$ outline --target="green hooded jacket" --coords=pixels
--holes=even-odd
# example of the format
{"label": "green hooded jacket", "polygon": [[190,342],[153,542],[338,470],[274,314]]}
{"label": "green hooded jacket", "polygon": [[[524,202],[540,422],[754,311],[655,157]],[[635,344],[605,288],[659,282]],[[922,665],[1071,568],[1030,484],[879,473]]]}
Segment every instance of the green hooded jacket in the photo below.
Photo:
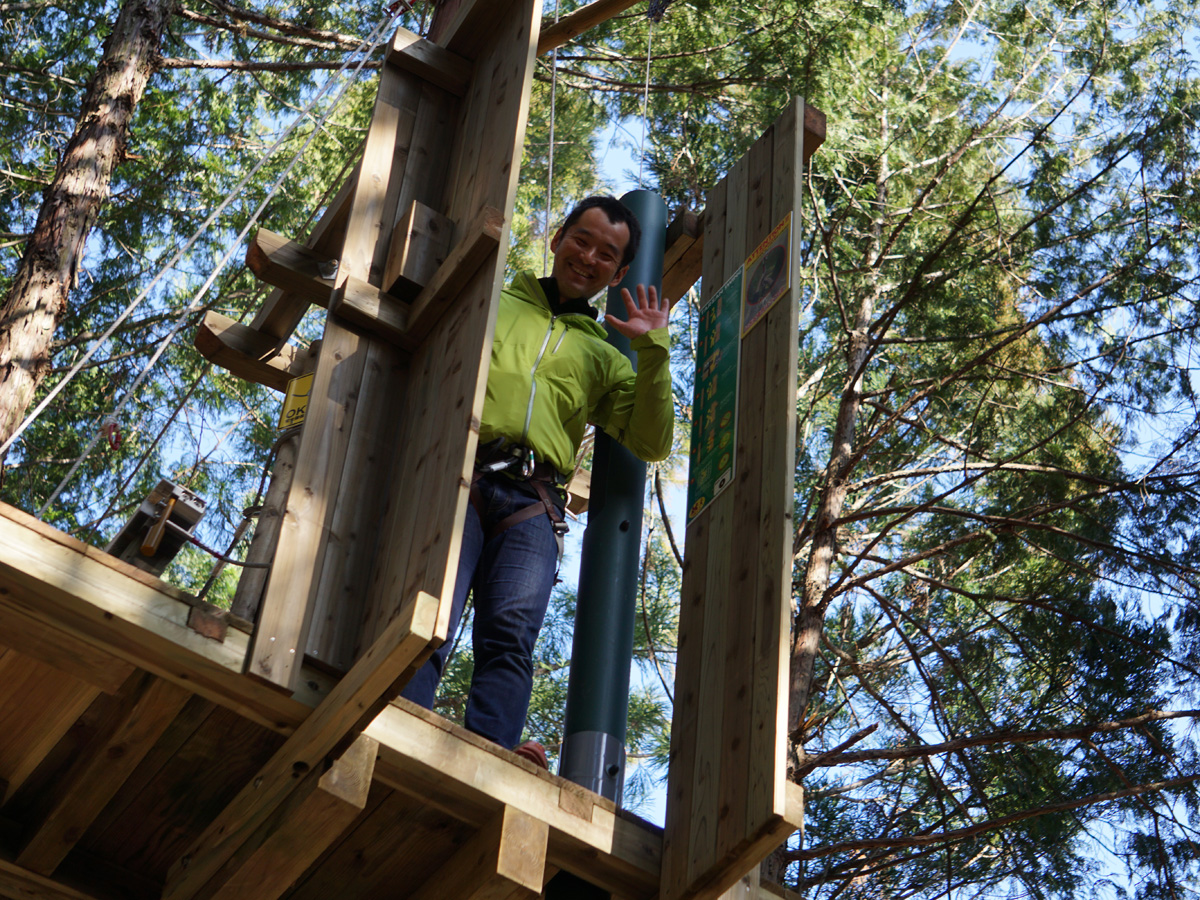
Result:
{"label": "green hooded jacket", "polygon": [[573,472],[576,454],[588,421],[606,432],[640,458],[649,462],[667,457],[671,448],[674,417],[669,366],[669,338],[667,328],[656,329],[630,342],[637,354],[637,373],[623,354],[605,342],[605,328],[584,314],[553,314],[544,290],[532,272],[520,272],[500,297],[479,440],[481,444],[500,438],[533,449],[538,462],[547,461],[567,477]]}

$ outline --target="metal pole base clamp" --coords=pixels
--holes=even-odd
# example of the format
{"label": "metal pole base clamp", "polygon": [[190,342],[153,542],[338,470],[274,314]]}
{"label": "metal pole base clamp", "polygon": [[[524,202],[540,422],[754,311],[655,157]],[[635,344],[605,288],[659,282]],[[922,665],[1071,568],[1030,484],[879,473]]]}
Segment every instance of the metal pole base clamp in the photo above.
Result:
{"label": "metal pole base clamp", "polygon": [[560,775],[570,781],[609,799],[620,806],[622,801],[625,763],[625,746],[612,735],[598,731],[584,731],[566,735],[560,758]]}

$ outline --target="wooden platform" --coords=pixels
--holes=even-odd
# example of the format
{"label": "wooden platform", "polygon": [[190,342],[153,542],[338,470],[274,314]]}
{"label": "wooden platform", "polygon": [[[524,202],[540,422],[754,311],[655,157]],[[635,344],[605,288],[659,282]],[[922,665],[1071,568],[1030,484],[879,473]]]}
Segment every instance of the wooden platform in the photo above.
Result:
{"label": "wooden platform", "polygon": [[[169,874],[212,820],[244,789],[334,685],[306,666],[300,693],[290,696],[240,673],[249,644],[245,625],[146,574],[6,506],[0,505],[0,776],[4,787],[0,818],[0,897],[136,900],[161,897]],[[543,880],[564,868],[624,898],[651,898],[658,890],[662,838],[660,829],[426,711],[398,701],[378,716],[365,732],[379,746],[360,809],[337,791],[315,788],[288,807],[303,847],[287,850],[286,829],[274,825],[275,843],[263,845],[287,859],[315,857],[281,884],[279,857],[257,874],[253,859],[235,859],[244,874],[210,896],[341,898],[474,896],[483,872],[512,886],[503,896],[538,896],[520,880]],[[466,873],[470,889],[445,891]]]}

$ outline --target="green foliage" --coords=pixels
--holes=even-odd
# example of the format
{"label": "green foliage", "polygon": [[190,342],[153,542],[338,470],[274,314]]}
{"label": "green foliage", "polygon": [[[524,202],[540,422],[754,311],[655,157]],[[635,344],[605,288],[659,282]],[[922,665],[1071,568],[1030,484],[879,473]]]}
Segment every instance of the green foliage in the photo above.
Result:
{"label": "green foliage", "polygon": [[[1200,85],[1194,73],[1197,4],[1066,0],[784,0],[746,5],[720,0],[676,0],[653,27],[635,7],[538,62],[508,265],[541,271],[546,238],[575,200],[607,186],[597,163],[600,133],[646,114],[645,168],[672,209],[693,209],[797,93],[827,115],[827,139],[806,172],[796,505],[796,601],[823,605],[826,620],[792,764],[806,786],[806,833],[785,851],[788,883],[811,897],[1092,896],[1182,897],[1198,877],[1195,730],[1146,712],[1184,713],[1200,685],[1200,474],[1195,230],[1200,223]],[[53,384],[229,192],[235,201],[10,454],[4,500],[38,510],[83,450],[313,127],[312,116],[243,188],[234,188],[323,82],[321,73],[167,69],[153,79],[55,347]],[[271,441],[277,398],[203,366],[182,340],[125,407],[121,449],[94,449],[46,518],[102,544],[163,474],[209,497],[205,542],[224,549],[256,489]],[[0,27],[0,145],[0,287],[7,283],[117,7],[115,1],[48,2]],[[679,574],[661,519],[648,519],[629,735],[631,799],[644,799],[666,772]],[[264,222],[277,232],[302,235],[352,164],[369,111],[374,79],[364,73],[269,202]],[[538,676],[527,731],[558,752],[569,659],[574,593],[556,592],[536,658]],[[175,20],[164,56],[269,61],[345,60],[347,49],[274,42]],[[662,470],[668,505],[690,421],[695,297],[675,312],[677,454]],[[208,307],[237,319],[262,302],[252,278],[233,267],[186,318],[185,336]],[[372,12],[338,3],[296,12],[266,2],[246,5],[332,32],[368,34]],[[818,598],[802,596],[812,538],[835,499],[836,560]],[[471,671],[469,627],[443,683],[439,711],[460,718]],[[194,591],[207,579],[207,559],[188,550],[171,576]],[[858,757],[837,756],[810,771],[805,762],[847,742]],[[552,124],[554,185],[547,204]],[[228,596],[228,569],[211,596]]]}

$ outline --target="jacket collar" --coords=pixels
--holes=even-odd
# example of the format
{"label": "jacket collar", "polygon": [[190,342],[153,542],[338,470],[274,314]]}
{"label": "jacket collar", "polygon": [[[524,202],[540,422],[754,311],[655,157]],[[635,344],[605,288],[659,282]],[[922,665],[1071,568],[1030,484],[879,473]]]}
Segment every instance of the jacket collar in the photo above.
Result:
{"label": "jacket collar", "polygon": [[584,300],[578,302],[587,306],[587,312],[574,308],[574,304],[569,304],[569,309],[554,308],[540,279],[530,269],[519,273],[513,280],[514,294],[525,301],[541,308],[552,316],[565,316],[564,323],[588,331],[602,339],[607,338],[607,331],[596,319],[599,313]]}

